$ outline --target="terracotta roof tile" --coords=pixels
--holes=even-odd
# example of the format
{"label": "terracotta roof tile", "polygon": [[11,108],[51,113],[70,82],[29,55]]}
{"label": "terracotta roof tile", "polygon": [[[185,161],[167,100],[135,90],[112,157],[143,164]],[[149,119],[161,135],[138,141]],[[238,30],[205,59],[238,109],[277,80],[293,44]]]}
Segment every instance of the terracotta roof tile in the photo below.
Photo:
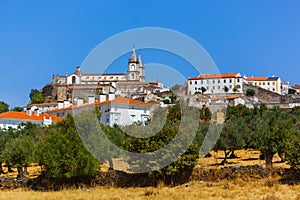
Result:
{"label": "terracotta roof tile", "polygon": [[202,74],[197,77],[192,77],[188,79],[190,80],[195,80],[210,79],[226,78],[242,78],[239,73],[227,73],[225,74]]}
{"label": "terracotta roof tile", "polygon": [[268,81],[268,78],[266,77],[250,77],[245,80],[249,81]]}
{"label": "terracotta roof tile", "polygon": [[64,108],[56,109],[47,111],[50,112],[48,113],[59,111],[65,110],[78,109],[84,107],[97,105],[111,103],[120,103],[132,105],[139,105],[148,106],[152,106],[152,104],[139,101],[122,97],[118,97],[115,99],[111,100],[107,100],[103,102],[95,101],[95,103],[89,104],[84,104],[80,106],[72,105],[68,107]]}
{"label": "terracotta roof tile", "polygon": [[22,112],[8,111],[10,112],[1,113],[0,115],[0,119],[17,119],[34,120],[43,121],[45,116],[45,118],[49,120],[50,116],[53,121],[60,121],[63,119],[59,117],[58,117],[43,113],[44,114],[39,114],[39,116],[33,114],[31,115],[26,114],[26,112]]}

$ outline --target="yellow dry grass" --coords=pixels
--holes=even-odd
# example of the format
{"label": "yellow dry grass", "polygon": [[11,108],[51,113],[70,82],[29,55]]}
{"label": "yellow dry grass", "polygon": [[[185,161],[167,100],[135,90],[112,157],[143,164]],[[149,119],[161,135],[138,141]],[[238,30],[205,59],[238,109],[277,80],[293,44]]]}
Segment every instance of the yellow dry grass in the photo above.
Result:
{"label": "yellow dry grass", "polygon": [[[51,200],[59,200],[64,199],[73,200],[94,200],[101,199],[116,200],[131,199],[135,200],[142,199],[155,199],[159,200],[178,199],[187,199],[191,200],[205,199],[209,200],[212,199],[217,200],[230,199],[247,200],[251,199],[260,200],[300,200],[300,185],[291,186],[289,185],[277,184],[278,177],[270,177],[267,179],[258,179],[250,180],[247,182],[227,181],[223,181],[212,183],[195,181],[188,184],[188,187],[184,185],[175,187],[167,187],[162,184],[158,187],[136,188],[128,188],[102,187],[64,190],[57,192],[41,192],[22,189],[8,190],[4,190],[0,191],[0,199],[13,200],[36,200],[40,199]],[[251,150],[243,150],[234,152],[239,158],[229,160],[229,163],[225,166],[234,166],[239,165],[241,166],[259,164],[264,165],[265,161],[259,160],[259,151]],[[219,168],[222,166],[215,166],[216,163],[221,163],[223,156],[223,152],[212,152],[212,158],[200,158],[196,167],[205,168]],[[27,169],[30,173],[30,177],[35,177],[39,175],[41,169],[38,165],[33,165]],[[280,158],[275,154],[274,161],[274,167],[279,168],[288,168],[289,166],[285,163],[280,163]],[[14,177],[18,174],[15,172],[7,175]],[[269,180],[272,184],[268,184]],[[106,170],[107,166],[103,169]]]}
{"label": "yellow dry grass", "polygon": [[189,187],[181,186],[171,188],[169,187],[161,187],[155,188],[151,187],[147,188],[129,188],[125,189],[119,188],[115,188],[101,187],[89,189],[65,190],[58,192],[46,192],[24,191],[20,189],[11,191],[0,191],[0,199],[13,200],[37,200],[41,199],[48,200],[59,200],[63,199],[76,200],[86,200],[84,199],[93,200],[103,199],[114,200],[127,200],[149,199],[164,200],[171,199],[176,200],[187,199],[191,200],[195,199],[218,200],[228,199],[249,200],[253,199],[257,200],[261,199],[272,200],[300,200],[300,186],[276,185],[269,187],[263,184],[257,183],[251,183],[240,185],[234,185],[230,183],[223,185],[211,186],[195,184]]}
{"label": "yellow dry grass", "polygon": [[[228,164],[227,162],[226,166],[241,166],[254,165],[256,164],[265,166],[265,161],[259,159],[260,153],[259,151],[251,149],[247,149],[249,150],[239,150],[235,151],[235,155],[239,158],[229,159],[228,160]],[[224,155],[223,151],[219,151],[217,152],[211,151],[212,157],[208,158],[201,158],[199,159],[196,167],[203,168],[214,168],[216,167],[215,163],[221,163],[224,157]],[[289,168],[289,165],[280,162],[281,160],[277,153],[275,154],[273,158],[273,167],[278,168]]]}

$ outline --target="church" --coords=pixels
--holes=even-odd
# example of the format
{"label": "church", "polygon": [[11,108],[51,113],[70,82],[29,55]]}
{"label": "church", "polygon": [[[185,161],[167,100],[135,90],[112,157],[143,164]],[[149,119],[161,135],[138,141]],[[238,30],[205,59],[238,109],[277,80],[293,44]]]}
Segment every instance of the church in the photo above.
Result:
{"label": "church", "polygon": [[127,72],[125,73],[113,73],[95,74],[91,74],[85,73],[81,71],[80,66],[77,67],[76,71],[71,74],[66,74],[65,76],[53,75],[52,82],[43,88],[43,93],[46,97],[47,102],[54,102],[68,101],[72,102],[78,98],[82,98],[85,100],[92,96],[97,100],[100,94],[113,94],[124,97],[131,98],[135,95],[149,94],[155,92],[155,90],[163,88],[163,84],[159,81],[151,82],[145,82],[145,69],[140,54],[136,55],[135,49],[132,49],[131,57],[128,59]]}

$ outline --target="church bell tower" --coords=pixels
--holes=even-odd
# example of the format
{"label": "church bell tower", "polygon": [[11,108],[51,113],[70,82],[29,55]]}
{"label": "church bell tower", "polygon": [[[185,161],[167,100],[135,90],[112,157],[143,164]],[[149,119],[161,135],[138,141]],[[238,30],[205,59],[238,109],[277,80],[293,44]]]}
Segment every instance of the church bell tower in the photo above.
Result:
{"label": "church bell tower", "polygon": [[144,65],[142,63],[140,54],[138,55],[138,59],[136,55],[135,49],[132,49],[132,54],[130,59],[129,57],[128,63],[127,80],[130,81],[144,82],[145,77],[144,76]]}

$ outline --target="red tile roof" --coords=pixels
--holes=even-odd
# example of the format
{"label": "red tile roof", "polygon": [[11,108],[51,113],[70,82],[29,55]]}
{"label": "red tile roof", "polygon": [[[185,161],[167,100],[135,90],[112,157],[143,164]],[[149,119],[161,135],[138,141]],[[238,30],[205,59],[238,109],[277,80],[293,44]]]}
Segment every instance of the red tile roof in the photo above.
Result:
{"label": "red tile roof", "polygon": [[296,89],[300,89],[300,85],[294,85],[296,86],[291,86],[291,88]]}
{"label": "red tile roof", "polygon": [[250,77],[245,80],[249,81],[267,81],[270,79],[267,77]]}
{"label": "red tile roof", "polygon": [[[107,102],[117,103],[121,103],[130,104],[135,105],[133,104],[137,105],[141,105],[150,106],[150,104],[143,102],[132,99],[131,99],[120,97],[117,98],[113,100]],[[105,103],[104,101],[103,103]]]}
{"label": "red tile roof", "polygon": [[32,120],[43,121],[45,116],[46,119],[49,119],[51,116],[52,121],[60,121],[63,119],[59,117],[58,117],[43,113],[44,114],[39,114],[39,116],[33,114],[31,115],[26,114],[26,112],[22,112],[8,111],[10,112],[5,112],[0,114],[0,119],[19,119]]}
{"label": "red tile roof", "polygon": [[224,74],[202,74],[197,77],[193,77],[188,79],[189,80],[195,80],[210,79],[226,78],[241,78],[240,74],[238,73],[228,73]]}
{"label": "red tile roof", "polygon": [[84,104],[80,106],[72,105],[68,107],[64,108],[56,109],[47,111],[49,112],[53,112],[65,110],[69,110],[77,108],[81,108],[84,107],[97,105],[111,103],[120,103],[132,105],[137,105],[150,106],[151,108],[152,104],[151,103],[147,103],[135,100],[122,97],[118,97],[115,99],[111,100],[107,100],[103,102],[95,101],[95,103],[89,104]]}

